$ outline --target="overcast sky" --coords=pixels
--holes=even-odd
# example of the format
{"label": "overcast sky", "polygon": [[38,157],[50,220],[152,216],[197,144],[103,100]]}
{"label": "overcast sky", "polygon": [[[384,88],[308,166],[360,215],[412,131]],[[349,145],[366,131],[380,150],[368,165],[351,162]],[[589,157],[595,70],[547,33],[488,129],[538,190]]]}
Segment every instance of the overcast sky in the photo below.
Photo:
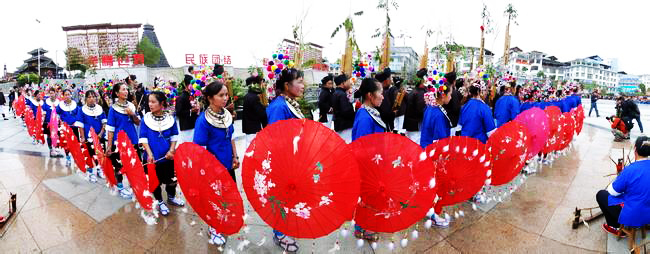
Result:
{"label": "overcast sky", "polygon": [[[292,38],[291,28],[303,15],[305,40],[324,46],[324,56],[333,62],[340,57],[344,44],[344,32],[331,39],[332,30],[352,12],[363,10],[365,15],[354,18],[356,34],[361,51],[371,51],[382,42],[370,37],[384,22],[384,15],[376,9],[377,0],[359,0],[231,1],[142,1],[138,0],[82,1],[4,1],[0,17],[1,31],[0,64],[6,64],[9,72],[13,72],[28,56],[27,52],[38,47],[48,50],[47,56],[56,60],[58,51],[58,61],[62,66],[65,61],[66,33],[61,30],[62,26],[102,23],[152,23],[168,60],[173,67],[185,65],[185,54],[213,54],[230,55],[235,67],[246,67],[252,64],[261,64],[261,59],[271,55],[283,38]],[[563,61],[595,55],[605,58],[618,58],[620,70],[636,74],[650,74],[649,25],[650,0],[605,1],[601,0],[485,0],[493,20],[494,32],[486,36],[486,48],[496,53],[497,58],[502,55],[506,22],[503,13],[508,3],[512,3],[519,14],[518,25],[511,25],[512,47],[517,46],[526,51],[535,50],[554,55]],[[396,38],[396,45],[411,45],[421,56],[425,42],[423,26],[443,33],[429,37],[429,46],[451,35],[459,43],[469,46],[479,46],[482,2],[477,0],[432,1],[398,0],[399,9],[391,13],[393,35],[405,34],[404,38]]]}

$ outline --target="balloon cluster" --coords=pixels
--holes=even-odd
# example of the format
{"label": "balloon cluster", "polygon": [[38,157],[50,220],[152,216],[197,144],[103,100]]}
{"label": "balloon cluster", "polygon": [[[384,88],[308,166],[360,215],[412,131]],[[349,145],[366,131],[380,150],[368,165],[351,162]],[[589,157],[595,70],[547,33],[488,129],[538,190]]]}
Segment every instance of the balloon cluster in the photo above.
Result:
{"label": "balloon cluster", "polygon": [[284,49],[279,49],[276,53],[272,54],[272,60],[264,63],[268,72],[267,78],[274,79],[277,75],[281,73],[283,69],[288,68],[294,68],[295,63],[288,54],[288,50]]}
{"label": "balloon cluster", "polygon": [[434,69],[431,74],[433,75],[428,77],[428,81],[435,85],[444,85],[447,80],[445,76],[444,78],[445,73],[437,70],[438,69]]}
{"label": "balloon cluster", "polygon": [[375,68],[372,64],[372,56],[371,54],[367,54],[362,57],[363,58],[358,59],[353,62],[353,67],[352,78],[353,84],[356,80],[356,78],[365,78],[369,73],[373,73],[375,72]]}
{"label": "balloon cluster", "polygon": [[223,79],[220,75],[216,77],[213,76],[213,67],[208,65],[200,65],[195,68],[192,74],[193,78],[190,83],[190,95],[196,98],[202,97],[202,89],[214,79]]}

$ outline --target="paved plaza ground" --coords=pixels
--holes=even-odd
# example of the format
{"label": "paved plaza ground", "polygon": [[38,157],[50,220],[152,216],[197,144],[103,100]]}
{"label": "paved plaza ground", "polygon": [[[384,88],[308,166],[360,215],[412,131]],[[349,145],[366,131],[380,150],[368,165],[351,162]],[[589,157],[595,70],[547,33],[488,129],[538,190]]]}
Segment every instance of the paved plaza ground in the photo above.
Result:
{"label": "paved plaza ground", "polygon": [[[30,252],[65,253],[212,253],[233,251],[237,253],[282,253],[271,241],[271,230],[246,203],[249,230],[246,236],[232,236],[226,246],[221,249],[208,244],[206,226],[191,209],[172,208],[172,213],[166,217],[160,217],[156,225],[145,225],[134,202],[125,202],[107,192],[105,185],[87,183],[65,166],[65,159],[47,157],[45,147],[32,145],[19,120],[0,121],[0,211],[4,211],[9,192],[18,192],[18,213],[0,232],[0,253],[26,253]],[[392,235],[383,235],[375,251],[367,244],[360,248],[356,247],[355,239],[350,233],[344,238],[338,231],[318,240],[300,240],[301,253],[328,253],[337,240],[342,244],[339,253],[389,253],[387,246],[391,239],[395,240],[396,246],[393,252],[406,253],[592,253],[615,252],[624,253],[627,240],[616,241],[600,228],[603,218],[575,230],[570,227],[575,207],[596,207],[595,194],[613,179],[605,176],[616,172],[608,157],[619,158],[622,147],[627,151],[632,146],[630,142],[615,143],[603,116],[613,113],[613,103],[601,101],[601,118],[586,118],[582,134],[576,138],[572,150],[536,175],[531,175],[511,197],[491,208],[473,211],[468,205],[464,205],[465,216],[454,220],[449,229],[425,229],[422,222],[418,223],[419,238],[409,242],[405,249],[400,246],[398,241],[417,227]],[[642,104],[641,110],[646,121],[650,110]],[[243,139],[238,139],[238,152],[243,153]],[[640,134],[637,128],[633,133],[633,139]],[[589,111],[589,103],[585,101],[585,112]],[[242,174],[238,171],[239,181]],[[251,242],[244,246],[245,241]]]}

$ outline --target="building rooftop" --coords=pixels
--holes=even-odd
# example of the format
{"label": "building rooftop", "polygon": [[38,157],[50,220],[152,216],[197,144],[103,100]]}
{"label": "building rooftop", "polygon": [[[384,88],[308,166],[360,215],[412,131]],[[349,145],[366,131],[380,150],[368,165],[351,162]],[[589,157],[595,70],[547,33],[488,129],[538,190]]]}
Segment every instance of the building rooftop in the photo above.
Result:
{"label": "building rooftop", "polygon": [[106,23],[102,23],[100,24],[79,25],[71,26],[66,26],[62,27],[63,31],[67,31],[86,30],[110,29],[120,29],[139,28],[143,25],[141,24],[116,24]]}

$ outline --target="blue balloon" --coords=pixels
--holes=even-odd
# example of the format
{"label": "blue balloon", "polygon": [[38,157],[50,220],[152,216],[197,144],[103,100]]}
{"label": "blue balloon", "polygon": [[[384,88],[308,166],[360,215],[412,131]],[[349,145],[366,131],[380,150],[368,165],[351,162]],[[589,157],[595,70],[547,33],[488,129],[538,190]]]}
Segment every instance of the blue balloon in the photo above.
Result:
{"label": "blue balloon", "polygon": [[277,74],[281,73],[282,70],[279,68],[278,67],[275,71],[276,75]]}
{"label": "blue balloon", "polygon": [[442,85],[444,84],[444,81],[443,80],[439,80],[439,84]]}
{"label": "blue balloon", "polygon": [[488,74],[484,74],[483,77],[483,79],[488,79],[489,78]]}
{"label": "blue balloon", "polygon": [[284,55],[283,54],[279,54],[278,56],[278,60],[279,58],[280,60],[284,58]]}
{"label": "blue balloon", "polygon": [[437,70],[433,70],[433,75],[437,75]]}

